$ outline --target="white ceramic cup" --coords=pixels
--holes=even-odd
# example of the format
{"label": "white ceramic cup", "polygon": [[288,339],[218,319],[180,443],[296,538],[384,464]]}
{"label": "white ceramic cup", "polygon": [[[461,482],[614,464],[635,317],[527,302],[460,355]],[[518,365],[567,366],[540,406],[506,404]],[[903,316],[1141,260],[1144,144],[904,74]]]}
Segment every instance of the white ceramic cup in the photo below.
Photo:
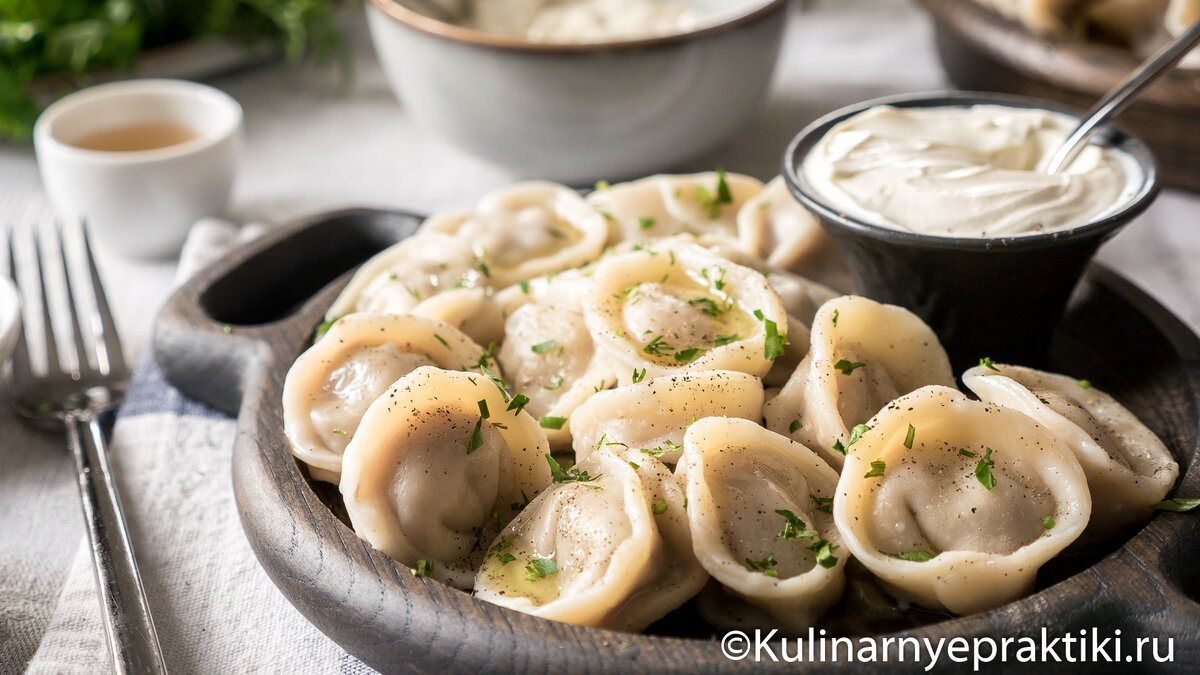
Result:
{"label": "white ceramic cup", "polygon": [[[62,219],[85,219],[99,246],[116,253],[136,257],[166,257],[178,252],[191,225],[200,218],[222,214],[231,192],[241,147],[242,109],[232,97],[210,86],[182,80],[142,79],[99,85],[69,95],[49,106],[37,120],[34,131],[34,145],[43,184]],[[183,124],[197,136],[177,144],[147,150],[117,151],[85,149],[74,145],[95,134],[127,126],[168,123]]]}

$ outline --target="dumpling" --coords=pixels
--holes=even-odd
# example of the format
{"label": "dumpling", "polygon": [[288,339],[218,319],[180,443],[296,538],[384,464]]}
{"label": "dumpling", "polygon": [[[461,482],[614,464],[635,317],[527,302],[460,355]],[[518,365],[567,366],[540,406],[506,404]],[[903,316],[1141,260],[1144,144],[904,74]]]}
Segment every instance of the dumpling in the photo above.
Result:
{"label": "dumpling", "polygon": [[490,288],[458,288],[440,292],[420,302],[410,310],[412,314],[438,320],[456,327],[480,345],[498,344],[504,337],[504,318],[501,305]]}
{"label": "dumpling", "polygon": [[488,285],[499,288],[541,275],[575,267],[600,255],[608,235],[608,228],[602,216],[593,210],[577,192],[556,183],[532,181],[518,184],[487,194],[473,211],[454,211],[432,217],[421,226],[418,236],[434,233],[452,236],[473,252]]}
{"label": "dumpling", "polygon": [[982,400],[1015,409],[1027,415],[1046,428],[1072,450],[1086,474],[1093,504],[1091,520],[1083,539],[1104,541],[1119,535],[1127,528],[1150,517],[1152,505],[1162,500],[1172,487],[1179,473],[1179,468],[1170,452],[1159,438],[1111,396],[1091,386],[1089,382],[1018,366],[992,364],[973,367],[963,375],[964,384]]}
{"label": "dumpling", "polygon": [[594,268],[593,283],[584,299],[584,317],[593,339],[617,364],[620,383],[629,383],[635,373],[651,379],[674,373],[717,369],[734,370],[760,376],[767,372],[786,344],[787,317],[779,297],[759,272],[730,262],[697,245],[684,242],[661,242],[654,246],[607,257]]}
{"label": "dumpling", "polygon": [[737,235],[736,218],[741,205],[762,190],[762,182],[749,176],[720,171],[683,175],[661,174],[596,190],[588,196],[588,202],[609,222],[609,244],[665,237],[681,233]]}
{"label": "dumpling", "polygon": [[356,312],[369,312],[383,314],[405,314],[410,312],[421,302],[445,290],[456,288],[472,288],[486,286],[485,277],[468,246],[453,237],[434,233],[406,238],[375,255],[361,266],[327,311],[326,318],[332,319]]}
{"label": "dumpling", "polygon": [[781,386],[785,384],[809,350],[811,339],[810,327],[817,309],[826,302],[838,296],[837,292],[823,285],[806,278],[786,272],[768,271],[765,275],[767,282],[780,297],[788,317],[788,343],[782,356],[775,360],[770,370],[764,377],[764,382],[771,386]]}
{"label": "dumpling", "polygon": [[552,446],[557,449],[566,449],[571,443],[568,421],[576,408],[594,394],[616,385],[616,373],[606,352],[596,347],[586,325],[581,300],[592,280],[574,269],[548,278],[542,277],[524,287],[529,291],[518,293],[523,304],[512,299],[513,291],[506,291],[502,299],[513,307],[505,323],[505,337],[497,355],[505,376],[517,391],[528,397],[527,410],[536,417],[552,418],[544,429]]}
{"label": "dumpling", "polygon": [[685,434],[683,459],[677,473],[686,486],[687,511],[692,533],[693,549],[702,566],[728,591],[769,614],[776,624],[798,633],[809,627],[840,598],[844,583],[845,552],[841,549],[842,539],[829,512],[838,480],[837,473],[812,451],[749,420],[711,417],[695,421]]}
{"label": "dumpling", "polygon": [[736,217],[739,245],[744,252],[765,261],[768,265],[789,271],[845,293],[851,292],[853,288],[848,270],[829,237],[820,226],[816,218],[791,195],[782,176],[778,176],[767,183],[762,191],[747,201],[739,210]]}
{"label": "dumpling", "polygon": [[882,304],[859,296],[843,296],[827,302],[817,311],[812,328],[810,351],[777,396],[763,407],[767,428],[790,437],[815,450],[836,468],[840,468],[854,427],[866,421],[892,399],[928,384],[953,386],[954,379],[947,356],[933,331],[918,317],[902,307]]}
{"label": "dumpling", "polygon": [[656,457],[669,464],[677,463],[682,453],[684,434],[689,425],[699,419],[712,416],[743,418],[758,421],[763,401],[762,382],[754,376],[734,371],[706,371],[662,377],[595,394],[575,411],[570,422],[576,459],[582,461],[595,449],[605,447],[624,447],[642,455]]}
{"label": "dumpling", "polygon": [[373,401],[397,380],[421,366],[437,366],[447,369],[462,369],[476,365],[486,358],[484,350],[455,328],[434,320],[411,316],[360,314],[344,316],[332,324],[327,333],[295,361],[285,377],[282,398],[285,433],[296,457],[307,464],[312,478],[337,484],[340,476],[343,452],[355,434],[362,416]]}
{"label": "dumpling", "polygon": [[550,450],[537,422],[510,399],[501,387],[484,375],[420,367],[394,384],[369,407],[345,452],[339,487],[355,534],[402,564],[452,586],[469,590],[487,551],[487,544],[507,519],[551,483],[551,472],[544,459]]}
{"label": "dumpling", "polygon": [[603,449],[566,472],[558,471],[557,483],[529,503],[493,541],[475,580],[475,593],[479,599],[544,618],[585,626],[603,627],[638,592],[660,576],[662,566],[666,564],[665,545],[656,525],[652,502],[637,473],[627,461]]}
{"label": "dumpling", "polygon": [[1085,529],[1092,506],[1084,473],[1065,443],[1028,417],[1012,409],[971,400],[954,389],[929,385],[893,401],[871,419],[849,447],[833,504],[833,515],[847,547],[897,597],[928,608],[962,614],[987,610],[1021,597],[1033,587],[1039,567],[1074,541]]}

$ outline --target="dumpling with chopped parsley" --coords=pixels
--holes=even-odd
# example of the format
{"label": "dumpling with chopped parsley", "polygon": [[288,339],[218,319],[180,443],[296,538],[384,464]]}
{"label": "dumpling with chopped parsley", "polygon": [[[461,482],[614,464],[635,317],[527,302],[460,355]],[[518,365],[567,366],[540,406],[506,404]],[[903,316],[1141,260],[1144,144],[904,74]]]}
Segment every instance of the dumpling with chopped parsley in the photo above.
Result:
{"label": "dumpling with chopped parsley", "polygon": [[787,317],[780,298],[759,272],[733,263],[694,243],[666,240],[652,246],[607,257],[594,267],[591,286],[584,300],[584,316],[593,339],[617,364],[620,383],[630,383],[633,373],[643,371],[651,379],[665,375],[706,370],[734,370],[760,376],[769,370],[773,361],[785,352]]}
{"label": "dumpling with chopped parsley", "polygon": [[355,534],[400,563],[437,580],[462,589],[470,589],[489,542],[507,519],[550,484],[551,474],[544,458],[550,449],[535,420],[491,378],[481,374],[421,367],[394,383],[367,410],[344,455],[339,486]]}
{"label": "dumpling with chopped parsley", "polygon": [[738,211],[747,201],[762,190],[762,182],[750,176],[719,171],[681,175],[661,174],[611,186],[603,186],[590,194],[587,201],[609,222],[609,245],[627,241],[641,241],[670,236],[685,232],[696,235],[715,234],[735,237],[737,232],[736,220]]}
{"label": "dumpling with chopped parsley", "polygon": [[757,377],[736,371],[715,370],[666,376],[649,380],[642,380],[643,373],[633,373],[635,383],[594,395],[576,410],[570,422],[576,459],[581,461],[597,448],[626,448],[645,457],[658,458],[670,464],[678,463],[683,447],[683,436],[689,425],[699,419],[712,416],[741,418],[758,421],[764,397],[762,383]]}
{"label": "dumpling with chopped parsley", "polygon": [[498,344],[504,337],[504,320],[503,307],[491,288],[476,287],[452,289],[440,292],[420,302],[410,310],[412,314],[438,320],[456,327],[480,345]]}
{"label": "dumpling with chopped parsley", "polygon": [[420,228],[418,236],[435,233],[451,236],[470,249],[487,284],[499,288],[541,275],[578,266],[600,255],[608,235],[608,228],[603,217],[590,207],[577,192],[559,184],[541,181],[522,182],[493,192],[483,197],[475,209],[446,212],[429,218]]}
{"label": "dumpling with chopped parsley", "polygon": [[424,300],[448,289],[486,287],[486,281],[469,247],[459,240],[449,236],[435,233],[403,239],[374,256],[361,265],[326,313],[326,318],[331,319],[357,312],[369,312],[383,314],[408,314]]}
{"label": "dumpling with chopped parsley", "polygon": [[765,404],[764,413],[767,428],[790,437],[817,451],[833,466],[840,469],[846,449],[852,440],[853,429],[867,420],[893,399],[928,384],[953,386],[954,379],[947,356],[933,331],[918,317],[907,309],[856,296],[842,296],[829,301],[820,307],[813,320],[809,352],[777,396]]}
{"label": "dumpling with chopped parsley", "polygon": [[738,240],[742,250],[774,267],[784,269],[845,293],[851,292],[853,287],[848,270],[829,237],[818,223],[817,219],[792,196],[782,176],[778,176],[767,183],[763,190],[745,203],[737,213]]}
{"label": "dumpling with chopped parsley", "polygon": [[1028,368],[987,362],[969,370],[963,375],[964,384],[982,400],[1016,409],[1048,429],[1071,448],[1086,474],[1093,502],[1091,521],[1080,543],[1105,541],[1121,535],[1130,527],[1151,517],[1153,505],[1163,499],[1178,478],[1179,468],[1171,453],[1159,438],[1134,415],[1111,396],[1091,386],[1090,382]]}
{"label": "dumpling with chopped parsley", "polygon": [[638,592],[659,578],[667,563],[666,546],[655,522],[652,495],[629,462],[606,450],[593,453],[587,460],[565,471],[553,464],[556,483],[531,501],[491,542],[475,581],[475,593],[480,599],[540,617],[578,625],[636,630],[644,628],[643,621],[620,620],[620,626],[609,624]]}
{"label": "dumpling with chopped parsley", "polygon": [[511,288],[500,295],[508,314],[505,324],[505,336],[497,355],[505,377],[517,393],[528,398],[526,410],[540,420],[552,447],[565,450],[571,443],[568,421],[575,409],[594,394],[616,385],[617,377],[609,356],[594,344],[583,315],[582,300],[592,280],[577,270],[569,270],[549,277],[541,277]]}
{"label": "dumpling with chopped parsley", "polygon": [[708,417],[691,424],[684,438],[684,454],[676,474],[684,484],[694,552],[703,567],[725,590],[769,615],[775,625],[798,633],[814,625],[818,618],[838,601],[844,586],[843,569],[847,555],[829,509],[834,497],[839,475],[814,452],[747,419]]}
{"label": "dumpling with chopped parsley", "polygon": [[1039,568],[1078,538],[1087,525],[1092,505],[1084,472],[1065,442],[1024,414],[1002,406],[974,401],[954,389],[928,385],[893,401],[868,422],[848,451],[833,503],[833,516],[848,548],[896,597],[931,609],[963,614],[988,610],[1017,599],[1032,590]]}
{"label": "dumpling with chopped parsley", "polygon": [[475,366],[486,359],[484,350],[460,331],[441,322],[421,317],[359,313],[343,317],[330,325],[327,332],[294,362],[285,378],[282,397],[284,430],[294,455],[308,466],[310,475],[315,479],[337,484],[340,476],[343,452],[355,434],[362,416],[372,402],[397,380],[421,366],[436,366],[447,369],[462,369]]}

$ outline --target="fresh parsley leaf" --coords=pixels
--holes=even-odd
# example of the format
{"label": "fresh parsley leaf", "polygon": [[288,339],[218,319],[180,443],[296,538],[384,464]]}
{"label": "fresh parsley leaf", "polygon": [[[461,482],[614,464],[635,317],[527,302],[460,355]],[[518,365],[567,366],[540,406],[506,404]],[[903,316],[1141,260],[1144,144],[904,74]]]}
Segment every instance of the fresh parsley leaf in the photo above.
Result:
{"label": "fresh parsley leaf", "polygon": [[419,559],[415,568],[411,568],[410,571],[415,577],[427,577],[432,574],[434,566],[434,562],[424,559]]}
{"label": "fresh parsley leaf", "polygon": [[660,498],[654,502],[651,507],[653,514],[660,515],[666,512],[668,508],[668,504],[665,498]]}
{"label": "fresh parsley leaf", "polygon": [[528,582],[534,582],[544,577],[556,574],[559,569],[554,560],[542,558],[535,558],[526,565],[526,571],[524,577]]}
{"label": "fresh parsley leaf", "polygon": [[557,430],[561,429],[568,419],[564,417],[547,416],[539,417],[539,426],[543,428]]}
{"label": "fresh parsley leaf", "polygon": [[477,403],[482,419],[488,419],[490,416],[490,412],[486,400],[481,399]]}
{"label": "fresh parsley leaf", "polygon": [[790,434],[794,433],[798,430],[802,428],[803,425],[799,419],[793,419],[789,425],[788,429]]}
{"label": "fresh parsley leaf", "polygon": [[337,435],[345,436],[348,435],[348,431],[343,429],[333,429],[332,432],[333,433]]}
{"label": "fresh parsley leaf", "polygon": [[778,331],[777,324],[772,320],[767,319],[761,310],[754,310],[754,316],[764,323],[765,336],[764,341],[764,356],[769,360],[773,361],[784,354],[784,345],[789,344],[786,335],[781,335]]}
{"label": "fresh parsley leaf", "polygon": [[649,343],[643,347],[643,352],[655,356],[663,356],[673,351],[673,348],[667,343],[662,335],[656,335]]}
{"label": "fresh parsley leaf", "polygon": [[840,371],[845,375],[850,375],[853,371],[866,365],[865,363],[859,362],[853,362],[845,359],[841,359],[834,364],[834,368]]}
{"label": "fresh parsley leaf", "polygon": [[1155,504],[1151,507],[1156,510],[1175,512],[1188,512],[1200,507],[1200,499],[1191,499],[1175,497]]}
{"label": "fresh parsley leaf", "polygon": [[327,319],[318,324],[318,325],[314,331],[314,340],[322,338],[339,318],[335,316]]}
{"label": "fresh parsley leaf", "polygon": [[851,431],[851,435],[847,446],[853,446],[866,432],[871,430],[871,427],[865,424],[860,424],[853,427]]}
{"label": "fresh parsley leaf", "polygon": [[647,230],[651,228],[655,223],[655,219],[652,217],[645,216],[637,218],[638,225],[640,230]]}
{"label": "fresh parsley leaf", "polygon": [[991,457],[993,450],[990,448],[985,448],[985,454],[977,464],[974,472],[977,479],[984,488],[990,491],[995,487],[996,483],[991,470],[994,465],[994,461]]}
{"label": "fresh parsley leaf", "polygon": [[532,352],[539,355],[544,355],[558,345],[556,339],[551,339],[534,345],[530,348]]}
{"label": "fresh parsley leaf", "polygon": [[679,363],[691,363],[701,356],[706,350],[701,348],[693,347],[683,350],[677,351],[674,355],[674,360]]}
{"label": "fresh parsley leaf", "polygon": [[832,447],[833,450],[841,454],[846,455],[847,451],[844,445],[843,445],[840,440],[835,441]]}
{"label": "fresh parsley leaf", "polygon": [[977,453],[964,449],[960,449],[958,452],[959,455],[969,458],[973,458],[977,457]]}
{"label": "fresh parsley leaf", "polygon": [[783,539],[787,540],[792,539],[817,537],[818,533],[814,530],[808,529],[807,525],[795,515],[792,511],[784,509],[779,509],[774,512],[784,518],[785,524],[783,529],[778,536]]}
{"label": "fresh parsley leaf", "polygon": [[471,454],[481,446],[483,442],[481,427],[483,421],[481,417],[476,423],[467,444],[466,453]]}
{"label": "fresh parsley leaf", "polygon": [[511,401],[506,409],[508,411],[514,411],[518,415],[531,400],[524,394],[516,394]]}
{"label": "fresh parsley leaf", "polygon": [[869,472],[864,475],[864,478],[876,477],[880,477],[884,475],[886,467],[884,460],[876,460],[871,462],[871,468]]}
{"label": "fresh parsley leaf", "polygon": [[839,546],[832,544],[825,539],[821,539],[808,549],[816,553],[815,561],[819,565],[824,568],[828,569],[833,567],[837,564],[838,558],[831,553]]}
{"label": "fresh parsley leaf", "polygon": [[1092,383],[1086,379],[1081,379],[1077,381],[1077,385],[1082,389],[1088,389],[1092,387]]}
{"label": "fresh parsley leaf", "polygon": [[984,357],[979,360],[979,365],[985,367],[994,371],[999,372],[999,368],[997,367],[992,359],[988,357]]}
{"label": "fresh parsley leaf", "polygon": [[530,291],[530,286],[528,280],[522,280],[518,282],[518,285],[523,294],[528,295]]}
{"label": "fresh parsley leaf", "polygon": [[639,373],[638,369],[634,369],[632,376],[632,383],[636,384],[642,382],[646,376],[647,371],[646,368],[642,368]]}
{"label": "fresh parsley leaf", "polygon": [[[587,470],[581,470],[576,466],[570,466],[564,469],[548,452],[545,456],[549,465],[554,482],[561,483],[577,482],[581,483],[592,482],[599,480],[603,474],[598,474],[592,477]],[[594,489],[600,489],[600,486],[585,486]]]}
{"label": "fresh parsley leaf", "polygon": [[828,514],[832,514],[833,498],[831,497],[823,497],[811,496],[814,503],[814,509]]}
{"label": "fresh parsley leaf", "polygon": [[832,320],[832,325],[836,327],[839,316],[839,311],[840,310],[836,309],[833,311]]}
{"label": "fresh parsley leaf", "polygon": [[759,560],[745,559],[746,564],[754,571],[760,571],[769,576],[777,577],[777,571],[769,569],[776,566],[778,562],[774,557],[772,553]]}
{"label": "fresh parsley leaf", "polygon": [[713,343],[714,347],[718,347],[735,342],[741,339],[738,334],[732,334],[728,335],[717,335]]}
{"label": "fresh parsley leaf", "polygon": [[594,185],[594,189],[597,191],[603,191],[609,189],[611,186],[609,182],[605,180],[598,180]]}
{"label": "fresh parsley leaf", "polygon": [[506,564],[516,560],[516,558],[513,554],[505,553],[497,556],[497,560],[502,564]]}
{"label": "fresh parsley leaf", "polygon": [[887,553],[887,555],[903,560],[915,562],[925,562],[934,558],[937,555],[927,550],[922,549],[918,550],[895,553]]}
{"label": "fresh parsley leaf", "polygon": [[715,300],[705,297],[697,297],[687,301],[687,304],[696,308],[704,314],[708,316],[715,317],[720,316],[724,310],[719,306]]}
{"label": "fresh parsley leaf", "polygon": [[913,443],[915,439],[915,435],[916,431],[915,427],[909,423],[906,437],[904,441],[904,446],[908,449],[912,449]]}
{"label": "fresh parsley leaf", "polygon": [[1049,530],[1055,528],[1056,522],[1053,517],[1047,516],[1040,521],[1044,529]]}

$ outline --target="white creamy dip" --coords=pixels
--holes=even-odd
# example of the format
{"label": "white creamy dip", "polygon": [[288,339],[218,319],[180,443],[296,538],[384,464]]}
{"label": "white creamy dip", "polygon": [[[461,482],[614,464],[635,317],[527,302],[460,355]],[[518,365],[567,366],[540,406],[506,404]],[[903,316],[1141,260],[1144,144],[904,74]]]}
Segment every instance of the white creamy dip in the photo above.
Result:
{"label": "white creamy dip", "polygon": [[1065,171],[1052,177],[1041,172],[1051,155],[1078,122],[1055,112],[989,105],[971,107],[905,108],[878,105],[836,125],[811,150],[801,166],[806,179],[832,206],[853,217],[887,227],[933,235],[963,237],[1002,237],[1071,229],[1115,210],[1129,199],[1136,182],[1125,177],[1138,169],[1125,153],[1089,145]]}
{"label": "white creamy dip", "polygon": [[704,15],[681,0],[479,0],[473,4],[472,12],[465,25],[482,31],[523,37],[532,41],[552,43],[578,43],[603,42],[636,39],[689,32],[709,22]]}

